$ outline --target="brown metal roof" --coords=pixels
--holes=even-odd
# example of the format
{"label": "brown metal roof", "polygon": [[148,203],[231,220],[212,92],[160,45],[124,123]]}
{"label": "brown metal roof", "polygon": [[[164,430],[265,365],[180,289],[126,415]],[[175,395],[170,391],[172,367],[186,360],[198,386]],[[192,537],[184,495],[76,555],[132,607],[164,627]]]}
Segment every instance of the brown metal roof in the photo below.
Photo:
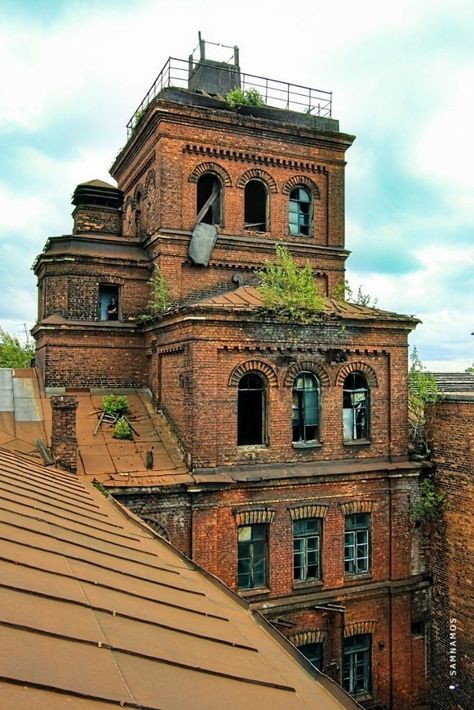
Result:
{"label": "brown metal roof", "polygon": [[257,616],[252,615],[246,603],[220,583],[206,575],[125,510],[98,492],[87,480],[36,463],[28,457],[0,449],[0,667],[2,707],[15,708],[104,708],[116,705],[135,708],[166,709],[201,708],[207,710],[270,707],[285,710],[353,708],[358,706],[330,680],[300,662],[298,654]]}
{"label": "brown metal roof", "polygon": [[[412,316],[401,315],[396,313],[329,298],[324,298],[324,305],[323,314],[335,316],[342,318],[364,320],[370,319],[383,320],[399,320],[417,322],[417,319]],[[197,305],[210,307],[254,310],[263,307],[263,300],[258,290],[252,286],[242,286],[234,290],[201,300]]]}

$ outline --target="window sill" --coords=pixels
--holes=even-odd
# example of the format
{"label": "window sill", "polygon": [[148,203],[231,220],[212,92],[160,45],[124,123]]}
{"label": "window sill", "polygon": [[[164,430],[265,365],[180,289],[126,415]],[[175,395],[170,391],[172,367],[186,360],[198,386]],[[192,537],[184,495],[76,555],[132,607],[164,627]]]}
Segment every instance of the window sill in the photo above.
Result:
{"label": "window sill", "polygon": [[307,590],[309,588],[316,589],[322,588],[323,584],[323,579],[314,579],[310,580],[293,580],[293,591],[303,590]]}
{"label": "window sill", "polygon": [[365,572],[363,573],[345,573],[344,578],[345,582],[355,582],[357,583],[361,581],[372,581],[372,572]]}
{"label": "window sill", "polygon": [[250,598],[257,597],[270,594],[271,590],[265,586],[261,588],[249,589],[238,589],[238,594],[242,597],[247,599]]}
{"label": "window sill", "polygon": [[346,446],[368,446],[372,443],[370,439],[367,439],[363,438],[365,439],[345,440],[343,441],[343,445]]}
{"label": "window sill", "polygon": [[246,450],[265,449],[269,448],[269,444],[237,444],[237,447],[239,451]]}
{"label": "window sill", "polygon": [[292,442],[292,447],[295,449],[313,449],[322,448],[322,442],[318,441],[310,441],[306,442]]}

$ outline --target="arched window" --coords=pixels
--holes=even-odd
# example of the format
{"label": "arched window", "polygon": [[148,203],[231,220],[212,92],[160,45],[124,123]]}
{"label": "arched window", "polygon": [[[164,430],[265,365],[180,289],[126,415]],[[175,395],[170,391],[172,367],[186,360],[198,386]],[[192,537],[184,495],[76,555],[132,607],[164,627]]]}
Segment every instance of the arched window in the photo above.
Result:
{"label": "arched window", "polygon": [[292,392],[292,415],[293,443],[302,443],[319,441],[320,437],[320,386],[319,381],[316,376],[309,372],[300,372],[297,376],[294,381]]}
{"label": "arched window", "polygon": [[200,177],[197,183],[197,222],[202,222],[214,225],[220,225],[222,222],[222,184],[220,179],[213,173],[207,172]]}
{"label": "arched window", "polygon": [[365,439],[369,438],[369,390],[365,376],[359,372],[352,372],[344,379],[343,394],[343,428],[345,441]]}
{"label": "arched window", "polygon": [[289,234],[295,236],[299,235],[310,236],[311,232],[311,195],[305,187],[299,186],[291,191],[289,201]]}
{"label": "arched window", "polygon": [[245,229],[259,231],[268,231],[267,206],[267,190],[265,184],[259,180],[249,180],[245,186],[244,197],[244,223]]}
{"label": "arched window", "polygon": [[265,381],[258,373],[252,372],[245,375],[240,379],[238,387],[238,422],[237,445],[257,445],[266,443],[266,388]]}

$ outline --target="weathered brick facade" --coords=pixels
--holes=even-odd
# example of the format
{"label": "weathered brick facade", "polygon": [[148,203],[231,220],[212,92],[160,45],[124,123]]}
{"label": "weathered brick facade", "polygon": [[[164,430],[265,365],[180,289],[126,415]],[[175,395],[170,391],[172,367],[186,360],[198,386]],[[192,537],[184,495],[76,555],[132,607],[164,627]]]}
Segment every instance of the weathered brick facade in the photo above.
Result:
{"label": "weathered brick facade", "polygon": [[[345,154],[354,137],[339,132],[338,121],[301,116],[298,122],[290,112],[230,111],[224,101],[189,92],[166,89],[151,103],[112,167],[124,204],[114,188],[90,182],[78,187],[74,236],[51,239],[35,264],[40,290],[39,320],[34,330],[37,346],[37,364],[46,387],[148,387],[177,435],[196,484],[192,486],[163,485],[145,491],[113,489],[120,498],[186,554],[241,593],[299,646],[322,644],[322,669],[357,694],[369,708],[413,709],[425,697],[425,637],[420,631],[426,620],[428,582],[420,530],[410,521],[410,505],[418,493],[419,466],[407,460],[407,337],[416,320],[328,299],[326,315],[308,326],[268,317],[258,306],[250,288],[266,259],[274,257],[276,243],[284,242],[298,264],[311,263],[322,294],[330,297],[344,280],[344,176]],[[217,240],[207,267],[195,264],[187,253],[199,208],[201,177],[209,175],[220,184],[220,215]],[[294,417],[297,377],[303,373],[318,390],[318,433],[295,440]],[[299,520],[317,525],[320,570],[296,577],[294,547]],[[169,284],[174,306],[160,318],[141,321],[148,299],[148,282],[155,264]],[[254,180],[264,185],[266,197],[266,230],[245,229],[246,184]],[[259,561],[265,568],[264,582],[239,585],[239,548],[261,551]],[[295,189],[300,187],[311,205],[306,233],[289,234],[289,205]],[[354,376],[364,387],[355,394],[352,427],[362,399],[365,415],[361,430],[347,436],[347,384]],[[103,294],[119,297],[119,319],[103,320]],[[252,375],[262,388],[245,400],[240,384]],[[243,431],[258,409],[261,422],[251,433],[259,441],[244,441]],[[256,531],[265,537],[254,547],[241,537]],[[112,210],[124,223],[117,234]],[[315,545],[315,536],[303,537],[301,544]],[[365,524],[360,535],[349,527]],[[364,561],[351,573],[355,557]],[[365,676],[355,677],[359,661]]]}
{"label": "weathered brick facade", "polygon": [[433,580],[432,605],[432,678],[434,708],[441,710],[467,709],[471,707],[474,693],[474,597],[472,574],[473,562],[474,458],[474,396],[450,394],[442,401],[433,406],[430,415],[430,438],[436,470],[435,477],[438,491],[447,497],[447,509],[431,524]]}

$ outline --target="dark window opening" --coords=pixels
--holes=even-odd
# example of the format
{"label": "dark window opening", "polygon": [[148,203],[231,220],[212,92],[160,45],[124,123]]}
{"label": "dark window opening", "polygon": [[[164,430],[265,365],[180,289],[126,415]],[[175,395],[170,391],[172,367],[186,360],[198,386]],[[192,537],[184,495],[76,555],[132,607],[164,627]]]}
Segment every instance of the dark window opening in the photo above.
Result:
{"label": "dark window opening", "polygon": [[361,373],[355,372],[347,376],[344,382],[343,393],[343,422],[344,440],[347,441],[361,439],[367,439],[369,435],[369,391],[365,377]]}
{"label": "dark window opening", "polygon": [[303,443],[307,442],[318,441],[320,437],[319,425],[320,393],[319,382],[315,376],[308,372],[301,372],[296,378],[293,385],[292,394],[292,439],[294,443],[300,442]]}
{"label": "dark window opening", "polygon": [[323,665],[323,642],[318,643],[310,643],[299,646],[298,645],[298,649],[303,655],[317,670],[322,671]]}
{"label": "dark window opening", "polygon": [[290,192],[289,207],[289,231],[290,235],[297,236],[297,235],[310,236],[311,218],[311,196],[307,189],[303,187],[298,187]]}
{"label": "dark window opening", "polygon": [[245,229],[259,231],[267,231],[267,190],[264,184],[258,180],[251,180],[246,184],[244,198],[245,202],[244,213],[244,223]]}
{"label": "dark window opening", "polygon": [[268,572],[267,539],[267,525],[262,523],[239,527],[238,530],[238,589],[251,589],[267,586]]}
{"label": "dark window opening", "polygon": [[370,634],[359,634],[344,639],[343,656],[343,686],[346,691],[354,696],[370,693],[371,687],[371,638]]}
{"label": "dark window opening", "polygon": [[99,320],[119,320],[119,287],[107,285],[99,285]]}
{"label": "dark window opening", "polygon": [[317,518],[310,518],[293,521],[294,568],[294,581],[304,581],[321,578],[321,519]]}
{"label": "dark window opening", "polygon": [[425,623],[422,621],[412,621],[411,624],[411,634],[417,636],[424,636],[425,634]]}
{"label": "dark window opening", "polygon": [[238,388],[238,422],[237,445],[253,445],[264,444],[266,439],[265,423],[265,395],[266,393],[265,384],[261,376],[255,373],[249,373],[241,378]]}
{"label": "dark window opening", "polygon": [[356,513],[358,514],[347,515],[345,519],[345,572],[349,574],[362,574],[370,571],[370,514],[364,513]]}
{"label": "dark window opening", "polygon": [[221,197],[222,187],[221,182],[217,176],[211,173],[204,173],[199,179],[197,185],[197,222],[201,222],[213,225],[221,225]]}

